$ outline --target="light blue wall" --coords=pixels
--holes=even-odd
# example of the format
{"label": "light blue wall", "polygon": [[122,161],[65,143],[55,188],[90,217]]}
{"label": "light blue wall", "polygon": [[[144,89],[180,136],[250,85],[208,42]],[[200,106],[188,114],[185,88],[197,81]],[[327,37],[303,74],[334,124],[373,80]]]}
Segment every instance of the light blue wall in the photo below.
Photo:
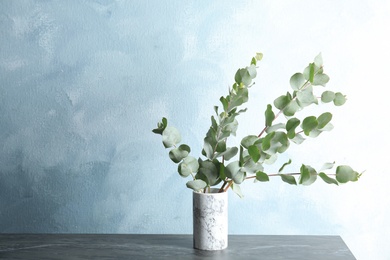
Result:
{"label": "light blue wall", "polygon": [[[180,178],[162,146],[160,137],[151,132],[163,115],[169,117],[169,122],[181,130],[184,141],[192,147],[194,156],[199,156],[204,135],[209,126],[209,118],[220,96],[225,94],[237,68],[246,66],[256,51],[266,54],[259,68],[259,74],[248,105],[249,111],[239,119],[239,136],[257,132],[262,124],[265,105],[287,90],[289,77],[306,66],[321,51],[335,90],[347,93],[351,99],[361,101],[365,96],[355,89],[356,78],[363,70],[355,55],[358,50],[387,50],[386,44],[376,46],[376,41],[364,41],[363,33],[371,33],[369,39],[383,35],[382,23],[389,6],[383,1],[301,1],[297,2],[251,1],[118,1],[113,0],[65,1],[21,1],[1,0],[0,5],[0,232],[44,232],[153,233],[192,233],[191,192],[185,188],[185,179]],[[370,183],[339,187],[317,184],[312,187],[291,187],[276,180],[266,184],[244,184],[244,200],[230,193],[229,233],[254,234],[341,234],[361,258],[378,251],[376,233],[360,234],[351,223],[359,224],[366,223],[365,218],[351,222],[360,212],[355,201],[356,194],[372,186],[371,191],[378,190]],[[330,145],[320,149],[307,145],[295,155],[297,168],[301,162],[313,163],[334,160],[353,165],[360,170],[367,169],[367,164],[360,159],[356,142],[348,137],[355,126],[344,117],[358,118],[360,106],[352,101],[350,106],[337,111],[335,131],[319,140],[320,145]],[[389,209],[373,208],[380,215],[390,216]],[[374,232],[380,231],[384,220],[377,219]],[[348,156],[348,145],[355,154]],[[343,149],[332,149],[344,143]],[[373,204],[366,200],[367,209]],[[379,74],[372,70],[372,78]],[[316,158],[311,148],[319,153]],[[377,62],[383,58],[369,60]]]}

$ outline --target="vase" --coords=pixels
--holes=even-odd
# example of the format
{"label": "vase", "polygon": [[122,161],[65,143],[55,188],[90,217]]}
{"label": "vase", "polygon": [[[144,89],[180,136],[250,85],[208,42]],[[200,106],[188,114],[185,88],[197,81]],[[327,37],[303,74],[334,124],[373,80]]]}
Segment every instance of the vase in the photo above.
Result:
{"label": "vase", "polygon": [[209,193],[193,192],[193,245],[195,249],[206,250],[222,250],[228,247],[228,196],[227,192],[218,193],[219,189],[211,189]]}

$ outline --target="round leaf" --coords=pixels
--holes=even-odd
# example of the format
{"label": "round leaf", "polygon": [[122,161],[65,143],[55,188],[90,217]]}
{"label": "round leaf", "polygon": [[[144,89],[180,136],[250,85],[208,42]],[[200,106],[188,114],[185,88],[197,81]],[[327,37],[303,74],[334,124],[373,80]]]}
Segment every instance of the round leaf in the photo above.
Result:
{"label": "round leaf", "polygon": [[169,153],[169,156],[173,162],[178,163],[183,159],[188,156],[188,155],[190,152],[190,147],[187,145],[183,144],[176,148],[172,149]]}
{"label": "round leaf", "polygon": [[303,74],[301,73],[295,73],[290,79],[290,84],[293,90],[299,90],[304,84],[306,80],[305,79]]}
{"label": "round leaf", "polygon": [[357,181],[359,176],[360,175],[349,166],[345,165],[341,165],[336,168],[336,180],[341,183],[345,183],[351,181]]}
{"label": "round leaf", "polygon": [[324,91],[321,96],[321,101],[325,103],[327,103],[332,102],[335,98],[335,93],[331,91]]}
{"label": "round leaf", "polygon": [[289,139],[293,139],[296,135],[295,130],[299,125],[300,124],[300,120],[296,118],[292,118],[287,121],[286,126],[287,135]]}
{"label": "round leaf", "polygon": [[197,172],[199,168],[199,164],[195,157],[188,156],[179,164],[178,169],[179,174],[183,177],[186,177],[193,173],[195,173]]}
{"label": "round leaf", "polygon": [[199,180],[195,180],[187,182],[186,185],[187,187],[195,191],[199,191],[207,187],[207,183],[205,181],[201,180],[197,179]]}
{"label": "round leaf", "polygon": [[310,132],[318,126],[318,122],[315,116],[309,116],[304,119],[301,126],[304,131],[304,132],[308,137],[310,133]]}
{"label": "round leaf", "polygon": [[324,74],[317,74],[314,76],[313,85],[317,86],[318,85],[324,86],[328,83],[330,79],[328,75]]}
{"label": "round leaf", "polygon": [[336,106],[340,106],[344,104],[346,101],[346,97],[342,94],[339,92],[338,91],[335,95],[335,97],[333,101]]}
{"label": "round leaf", "polygon": [[167,126],[163,132],[162,136],[162,140],[165,147],[166,148],[172,147],[173,146],[177,144],[181,141],[181,136],[179,131],[175,128],[171,126]]}
{"label": "round leaf", "polygon": [[235,162],[232,162],[225,167],[225,172],[226,176],[234,181],[234,183],[240,184],[241,183],[245,180],[245,173],[241,171],[240,170],[239,162],[237,161],[233,161]]}

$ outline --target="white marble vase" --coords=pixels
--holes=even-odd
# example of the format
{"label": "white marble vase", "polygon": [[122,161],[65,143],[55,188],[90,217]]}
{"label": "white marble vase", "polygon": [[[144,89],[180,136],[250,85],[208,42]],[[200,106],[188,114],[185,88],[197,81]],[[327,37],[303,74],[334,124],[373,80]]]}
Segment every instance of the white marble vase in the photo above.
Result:
{"label": "white marble vase", "polygon": [[221,250],[227,248],[228,244],[228,192],[218,193],[218,189],[211,189],[211,193],[193,192],[193,245],[195,249],[206,250]]}

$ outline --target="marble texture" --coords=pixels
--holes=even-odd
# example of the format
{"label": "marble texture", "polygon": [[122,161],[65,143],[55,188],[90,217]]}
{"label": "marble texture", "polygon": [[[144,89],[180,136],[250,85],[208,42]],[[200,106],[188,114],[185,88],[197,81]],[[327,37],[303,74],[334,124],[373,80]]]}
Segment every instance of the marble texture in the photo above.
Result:
{"label": "marble texture", "polygon": [[0,259],[134,259],[138,260],[151,259],[246,259],[288,260],[292,259],[307,260],[356,260],[340,236],[279,236],[257,235],[233,235],[229,236],[230,243],[228,249],[216,251],[208,251],[192,249],[192,235],[144,235],[122,234],[0,234]]}
{"label": "marble texture", "polygon": [[228,245],[228,195],[226,192],[222,193],[217,193],[218,189],[212,189],[212,193],[205,193],[193,192],[193,242],[194,248],[204,250],[220,250],[225,249]]}

